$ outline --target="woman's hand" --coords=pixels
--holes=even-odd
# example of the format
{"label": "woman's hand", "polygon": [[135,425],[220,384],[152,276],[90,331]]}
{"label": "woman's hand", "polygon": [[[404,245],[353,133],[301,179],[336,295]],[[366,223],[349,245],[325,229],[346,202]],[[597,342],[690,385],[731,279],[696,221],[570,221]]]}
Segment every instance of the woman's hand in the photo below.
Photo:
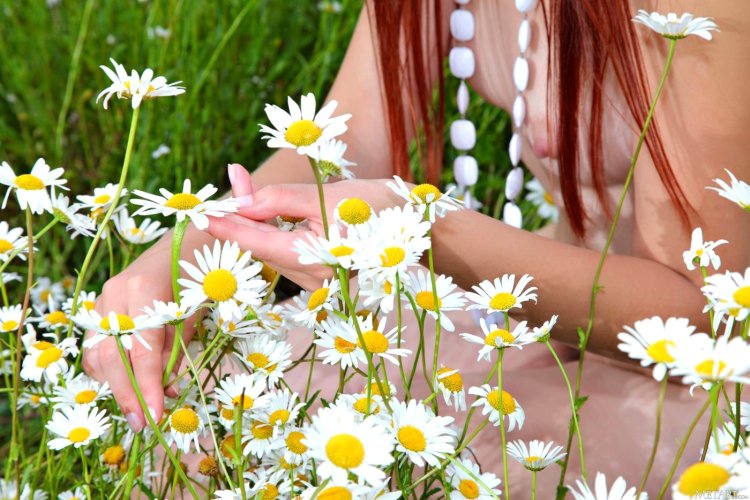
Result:
{"label": "woman's hand", "polygon": [[[220,218],[210,218],[209,233],[218,239],[236,241],[242,249],[251,251],[254,258],[262,260],[286,277],[307,289],[317,289],[323,280],[332,277],[330,268],[322,266],[301,265],[298,260],[299,254],[293,250],[294,241],[300,238],[306,239],[308,235],[322,236],[324,232],[317,189],[314,184],[283,184],[267,186],[255,191],[249,174],[244,168],[238,166],[229,172],[232,183],[234,196],[240,200],[240,209],[238,213]],[[356,197],[367,201],[376,213],[385,208],[403,204],[402,200],[386,185],[387,180],[350,180],[323,185],[329,226],[333,225],[335,207],[342,199]],[[282,231],[274,224],[265,222],[281,215],[307,219],[309,230]]]}

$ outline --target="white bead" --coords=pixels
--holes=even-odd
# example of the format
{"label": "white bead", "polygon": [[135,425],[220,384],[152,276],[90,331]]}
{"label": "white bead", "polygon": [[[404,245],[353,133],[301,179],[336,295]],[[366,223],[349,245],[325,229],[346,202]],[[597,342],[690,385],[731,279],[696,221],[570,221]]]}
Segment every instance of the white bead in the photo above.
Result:
{"label": "white bead", "polygon": [[521,23],[519,27],[518,35],[518,39],[519,49],[521,53],[525,53],[529,46],[531,38],[531,29],[529,21],[525,18]]}
{"label": "white bead", "polygon": [[473,39],[475,32],[475,28],[474,17],[472,13],[466,10],[458,9],[453,11],[450,17],[450,30],[454,39],[464,42]]}
{"label": "white bead", "polygon": [[457,183],[464,186],[473,186],[478,181],[478,165],[476,160],[473,156],[467,155],[460,155],[454,159],[454,177]]}
{"label": "white bead", "polygon": [[537,4],[537,0],[515,0],[515,4],[518,11],[522,13],[527,13],[531,11],[535,8]]}
{"label": "white bead", "polygon": [[471,0],[454,0],[455,2],[456,3],[460,5],[467,5],[469,4]]}
{"label": "white bead", "polygon": [[512,114],[514,122],[515,127],[520,127],[523,123],[525,119],[526,113],[526,105],[524,97],[522,95],[518,95],[515,99],[512,109]]}
{"label": "white bead", "polygon": [[522,226],[522,214],[520,208],[512,202],[509,202],[505,204],[503,211],[503,221],[510,226],[515,227],[520,229]]}
{"label": "white bead", "polygon": [[475,69],[475,60],[473,51],[466,47],[453,47],[449,54],[449,65],[451,74],[457,78],[463,79],[467,79],[473,76]]}
{"label": "white bead", "polygon": [[464,81],[462,81],[459,86],[457,93],[457,104],[458,110],[461,115],[465,114],[468,108],[470,98],[468,88]]}
{"label": "white bead", "polygon": [[518,133],[514,133],[511,138],[509,145],[509,153],[512,165],[517,167],[520,160],[522,149],[522,143],[520,135]]}
{"label": "white bead", "polygon": [[[529,66],[527,60],[522,57],[517,57],[514,64],[513,71],[513,80],[517,90],[522,93],[527,88],[529,77]],[[473,61],[473,53],[472,55],[472,63]],[[453,66],[451,63],[451,70]]]}
{"label": "white bead", "polygon": [[520,193],[523,187],[524,175],[523,169],[520,167],[514,167],[506,178],[505,195],[508,200],[514,200]]}
{"label": "white bead", "polygon": [[459,151],[466,151],[472,149],[476,142],[476,130],[474,125],[470,120],[460,119],[451,123],[450,134],[452,146]]}

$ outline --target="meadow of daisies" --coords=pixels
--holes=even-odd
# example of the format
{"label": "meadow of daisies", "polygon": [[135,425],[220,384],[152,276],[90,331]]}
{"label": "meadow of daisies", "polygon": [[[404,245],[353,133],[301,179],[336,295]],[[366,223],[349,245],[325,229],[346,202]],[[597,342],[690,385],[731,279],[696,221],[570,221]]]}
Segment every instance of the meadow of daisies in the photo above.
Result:
{"label": "meadow of daisies", "polygon": [[[535,498],[537,474],[560,475],[557,497],[583,499],[647,499],[644,489],[659,444],[663,398],[655,399],[651,455],[643,458],[643,477],[637,485],[597,473],[597,464],[588,462],[582,437],[588,423],[578,415],[586,400],[579,378],[569,379],[552,346],[557,315],[539,325],[511,322],[510,315],[539,300],[533,276],[502,275],[461,291],[449,276],[435,274],[430,235],[433,222],[465,207],[454,189],[393,179],[388,185],[403,203],[376,213],[365,198],[344,198],[330,215],[323,210],[320,235],[307,232],[292,245],[302,265],[329,266],[332,278],[288,301],[278,299],[279,274],[233,241],[216,241],[179,258],[188,225],[204,230],[211,219],[238,212],[239,202],[205,181],[181,179],[176,189],[143,185],[138,128],[179,111],[168,103],[190,100],[194,87],[177,72],[126,67],[115,58],[100,60],[98,91],[86,96],[111,129],[120,162],[110,177],[89,192],[75,192],[76,172],[41,155],[34,161],[1,161],[0,182],[5,191],[0,229],[0,369],[0,400],[8,404],[0,454],[0,498],[118,498],[139,495],[145,498],[468,498],[510,497],[508,462],[521,462],[532,482],[526,497]],[[684,318],[647,318],[622,328],[620,349],[641,366],[651,368],[662,395],[670,376],[688,386],[693,397],[704,403],[684,437],[660,491],[647,492],[656,497],[690,498],[750,494],[750,448],[746,448],[750,418],[750,404],[741,401],[750,370],[750,270],[723,269],[715,249],[727,241],[704,241],[699,227],[683,256],[688,270],[702,273],[711,331],[699,332]],[[324,205],[324,183],[357,176],[356,158],[345,158],[348,112],[307,92],[279,106],[267,103],[259,131],[263,147],[293,149],[308,158]],[[533,343],[543,343],[560,366],[571,407],[568,442],[524,441],[513,437],[525,425],[524,396],[503,389],[503,356]],[[96,305],[101,286],[96,276],[113,276],[171,228],[171,298],[132,314]],[[113,340],[148,422],[134,433],[106,385],[83,372],[82,354]],[[151,348],[141,332],[165,327],[175,331],[166,362],[164,416],[157,422],[147,407],[128,357],[132,349]],[[716,25],[708,19],[640,12],[635,19],[670,44],[663,75],[667,75],[680,39],[690,35],[710,39]],[[461,368],[442,365],[440,341],[447,335],[459,335],[487,373],[484,385],[466,386]],[[740,217],[750,217],[750,184],[729,172],[710,187]],[[38,269],[52,269],[69,241],[81,248],[76,277],[45,277]],[[494,427],[499,444],[493,464],[478,463],[469,451],[480,430]],[[318,388],[315,373],[324,364],[339,370],[338,388]],[[450,317],[468,309],[480,317],[473,331],[457,331]],[[529,184],[529,198],[547,218],[556,216],[537,183]],[[291,329],[304,329],[308,346],[301,356],[292,356]],[[281,215],[274,222],[282,232],[308,227],[305,220]],[[693,432],[707,436],[702,450],[684,449]],[[582,476],[565,475],[571,453],[582,463]],[[580,349],[585,353],[593,321],[579,329]],[[152,26],[153,36],[167,43],[172,33],[168,27]],[[154,162],[174,149],[166,142],[150,155]],[[595,315],[599,271],[592,285],[591,321]],[[182,334],[187,322],[196,325],[196,336],[185,341]],[[682,454],[701,457],[687,467],[677,467]],[[306,373],[301,385],[286,375],[293,369]],[[651,106],[651,117],[666,79],[662,78]],[[63,120],[62,132],[84,125]],[[707,427],[696,426],[705,412],[711,415]],[[648,121],[631,163],[634,170]],[[405,331],[407,317],[417,328]],[[195,87],[208,84],[199,75]],[[587,357],[579,356],[579,374]]]}

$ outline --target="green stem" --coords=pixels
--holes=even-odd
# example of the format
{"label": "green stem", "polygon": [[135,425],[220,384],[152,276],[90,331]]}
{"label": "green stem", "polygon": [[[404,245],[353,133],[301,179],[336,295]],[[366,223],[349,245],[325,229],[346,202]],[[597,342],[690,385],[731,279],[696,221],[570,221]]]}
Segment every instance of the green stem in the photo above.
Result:
{"label": "green stem", "polygon": [[317,162],[313,159],[309,158],[310,163],[314,174],[317,188],[321,214],[322,223],[326,240],[329,236],[329,231],[323,186],[323,182],[320,174],[320,170]]}
{"label": "green stem", "polygon": [[532,471],[532,476],[531,495],[531,499],[534,500],[536,499],[536,489],[537,475],[537,471]]}
{"label": "green stem", "polygon": [[[401,287],[399,272],[395,274],[395,279],[397,310],[397,345],[399,349],[402,347],[402,320]],[[410,388],[407,382],[406,374],[404,369],[402,356],[398,356],[398,365],[405,392],[405,399],[407,400],[411,399],[410,392]]]}
{"label": "green stem", "polygon": [[[645,121],[637,142],[634,154],[631,160],[629,169],[613,218],[612,223],[595,272],[591,293],[589,313],[587,327],[580,339],[580,354],[578,362],[575,389],[575,401],[579,400],[581,388],[581,381],[586,349],[594,324],[596,305],[596,298],[600,288],[599,284],[601,273],[619,221],[623,205],[632,182],[636,165],[650,125],[653,118],[656,106],[666,81],[675,52],[677,40],[671,38],[665,65],[657,89],[653,98]],[[571,449],[573,428],[570,426],[565,458],[557,490],[564,488],[566,471]]]}
{"label": "green stem", "polygon": [[306,402],[308,400],[313,374],[317,351],[317,344],[313,343],[312,347],[310,363],[304,396]]}
{"label": "green stem", "polygon": [[[433,358],[432,373],[430,389],[434,392],[436,391],[436,385],[438,365],[439,350],[441,337],[441,316],[434,267],[433,253],[432,244],[428,249],[428,263],[433,296],[433,300],[434,312],[436,313],[435,326],[436,331]],[[425,213],[426,220],[429,221],[429,206]],[[433,404],[433,409],[437,415],[437,400]],[[431,231],[428,231],[428,239],[430,236]]]}
{"label": "green stem", "polygon": [[659,492],[656,500],[661,500],[664,496],[672,481],[673,477],[688,441],[694,429],[702,416],[710,404],[710,400],[707,400],[701,408],[696,416],[691,423],[686,433],[683,438],[668,475]]}
{"label": "green stem", "polygon": [[660,438],[661,426],[661,421],[663,405],[664,400],[668,384],[668,376],[665,374],[661,383],[657,406],[656,417],[656,428],[652,448],[646,468],[643,476],[638,487],[636,498],[640,498],[640,494],[644,489],[653,466]]}
{"label": "green stem", "polygon": [[[708,312],[709,312],[710,328],[711,334],[714,339],[716,338],[716,330],[714,326],[714,311],[710,299],[706,295],[706,302],[709,307]],[[707,275],[707,271],[705,267],[699,266],[701,271],[702,277],[703,275],[704,284],[706,284]]]}
{"label": "green stem", "polygon": [[90,490],[91,486],[91,482],[89,476],[87,461],[85,456],[83,447],[80,447],[79,449],[84,477],[84,481],[87,498],[89,500],[91,500],[91,492]]}
{"label": "green stem", "polygon": [[505,493],[505,498],[510,500],[509,485],[509,479],[507,459],[507,448],[504,415],[502,401],[503,390],[502,371],[502,360],[504,352],[502,348],[498,350],[497,369],[498,388],[499,416],[499,423],[501,434],[502,455],[503,473],[503,482]]}
{"label": "green stem", "polygon": [[[171,255],[171,276],[173,295],[173,299],[179,306],[180,302],[180,286],[178,282],[180,271],[179,263],[182,243],[188,226],[190,221],[187,217],[186,219],[176,223],[172,236]],[[184,329],[184,322],[179,322],[175,327],[173,342],[169,358],[163,375],[162,384],[166,384],[178,358],[182,336]]]}

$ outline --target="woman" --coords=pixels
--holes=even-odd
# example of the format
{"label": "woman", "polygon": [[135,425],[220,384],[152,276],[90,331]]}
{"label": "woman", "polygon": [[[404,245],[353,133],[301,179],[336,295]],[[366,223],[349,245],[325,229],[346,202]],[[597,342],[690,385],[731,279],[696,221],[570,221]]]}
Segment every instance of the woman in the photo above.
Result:
{"label": "woman", "polygon": [[[664,64],[667,41],[629,20],[638,8],[712,15],[722,30],[712,43],[690,38],[679,42],[674,65],[657,113],[658,134],[652,134],[641,155],[620,225],[602,274],[591,351],[612,358],[618,357],[616,336],[624,326],[653,315],[685,317],[701,331],[706,331],[700,273],[686,271],[680,253],[689,247],[690,228],[702,226],[706,240],[729,239],[719,250],[725,269],[744,270],[750,254],[750,219],[738,217],[718,195],[704,189],[728,167],[741,178],[750,178],[750,140],[750,101],[745,97],[750,68],[746,65],[750,19],[750,2],[730,0],[708,4],[695,0],[644,1],[547,0],[528,15],[536,35],[527,54],[533,71],[526,95],[528,107],[522,159],[566,213],[558,224],[541,235],[524,232],[469,210],[453,213],[434,226],[433,241],[438,271],[452,276],[463,288],[507,273],[532,275],[539,290],[540,303],[524,310],[533,325],[561,315],[552,337],[572,345],[577,343],[576,328],[587,323],[592,282],[612,210],[621,189],[650,98]],[[455,5],[449,0],[403,2],[376,0],[363,12],[329,98],[339,101],[339,110],[353,114],[346,139],[360,179],[325,186],[329,212],[344,197],[359,196],[378,209],[402,203],[381,181],[406,170],[406,146],[417,121],[422,120],[427,134],[427,169],[433,180],[440,162],[440,117],[427,104],[449,41],[446,19]],[[309,218],[313,228],[320,229],[317,195],[307,159],[290,150],[278,151],[251,175],[237,165],[228,168],[235,194],[243,201],[239,215],[213,220],[207,234],[190,228],[183,246],[183,258],[190,258],[193,249],[218,238],[230,238],[305,288],[317,288],[327,271],[300,265],[290,243],[301,234],[281,233],[264,221],[281,214]],[[639,480],[651,437],[657,386],[651,379],[593,357],[586,372],[583,393],[593,395],[582,411],[590,461],[596,469],[628,474],[630,484]],[[477,21],[476,36],[470,44],[479,61],[470,85],[489,102],[508,110],[515,96],[511,72],[517,52],[516,32],[520,17],[511,0],[476,0],[467,6]],[[529,414],[541,416],[519,436],[565,441],[569,413],[558,375],[545,359],[524,353],[508,383]],[[168,300],[172,295],[169,277],[170,237],[166,237],[119,275],[107,282],[96,309],[135,313],[154,299]],[[145,420],[114,345],[105,343],[85,353],[84,364],[90,374],[109,383],[132,428],[141,430]],[[153,351],[135,346],[129,357],[150,409],[158,419],[163,411],[162,373],[173,341],[157,329],[143,334]],[[668,394],[667,418],[688,420],[697,408],[677,385]],[[668,449],[657,461],[655,477],[662,478],[670,459]],[[686,425],[677,424],[662,441],[671,447]],[[497,441],[490,441],[494,459],[484,465],[497,473]],[[409,70],[399,77],[402,60]],[[596,425],[601,411],[606,425]],[[687,449],[694,457],[699,443]],[[456,328],[471,329],[469,320]],[[601,432],[619,426],[617,433]]]}

